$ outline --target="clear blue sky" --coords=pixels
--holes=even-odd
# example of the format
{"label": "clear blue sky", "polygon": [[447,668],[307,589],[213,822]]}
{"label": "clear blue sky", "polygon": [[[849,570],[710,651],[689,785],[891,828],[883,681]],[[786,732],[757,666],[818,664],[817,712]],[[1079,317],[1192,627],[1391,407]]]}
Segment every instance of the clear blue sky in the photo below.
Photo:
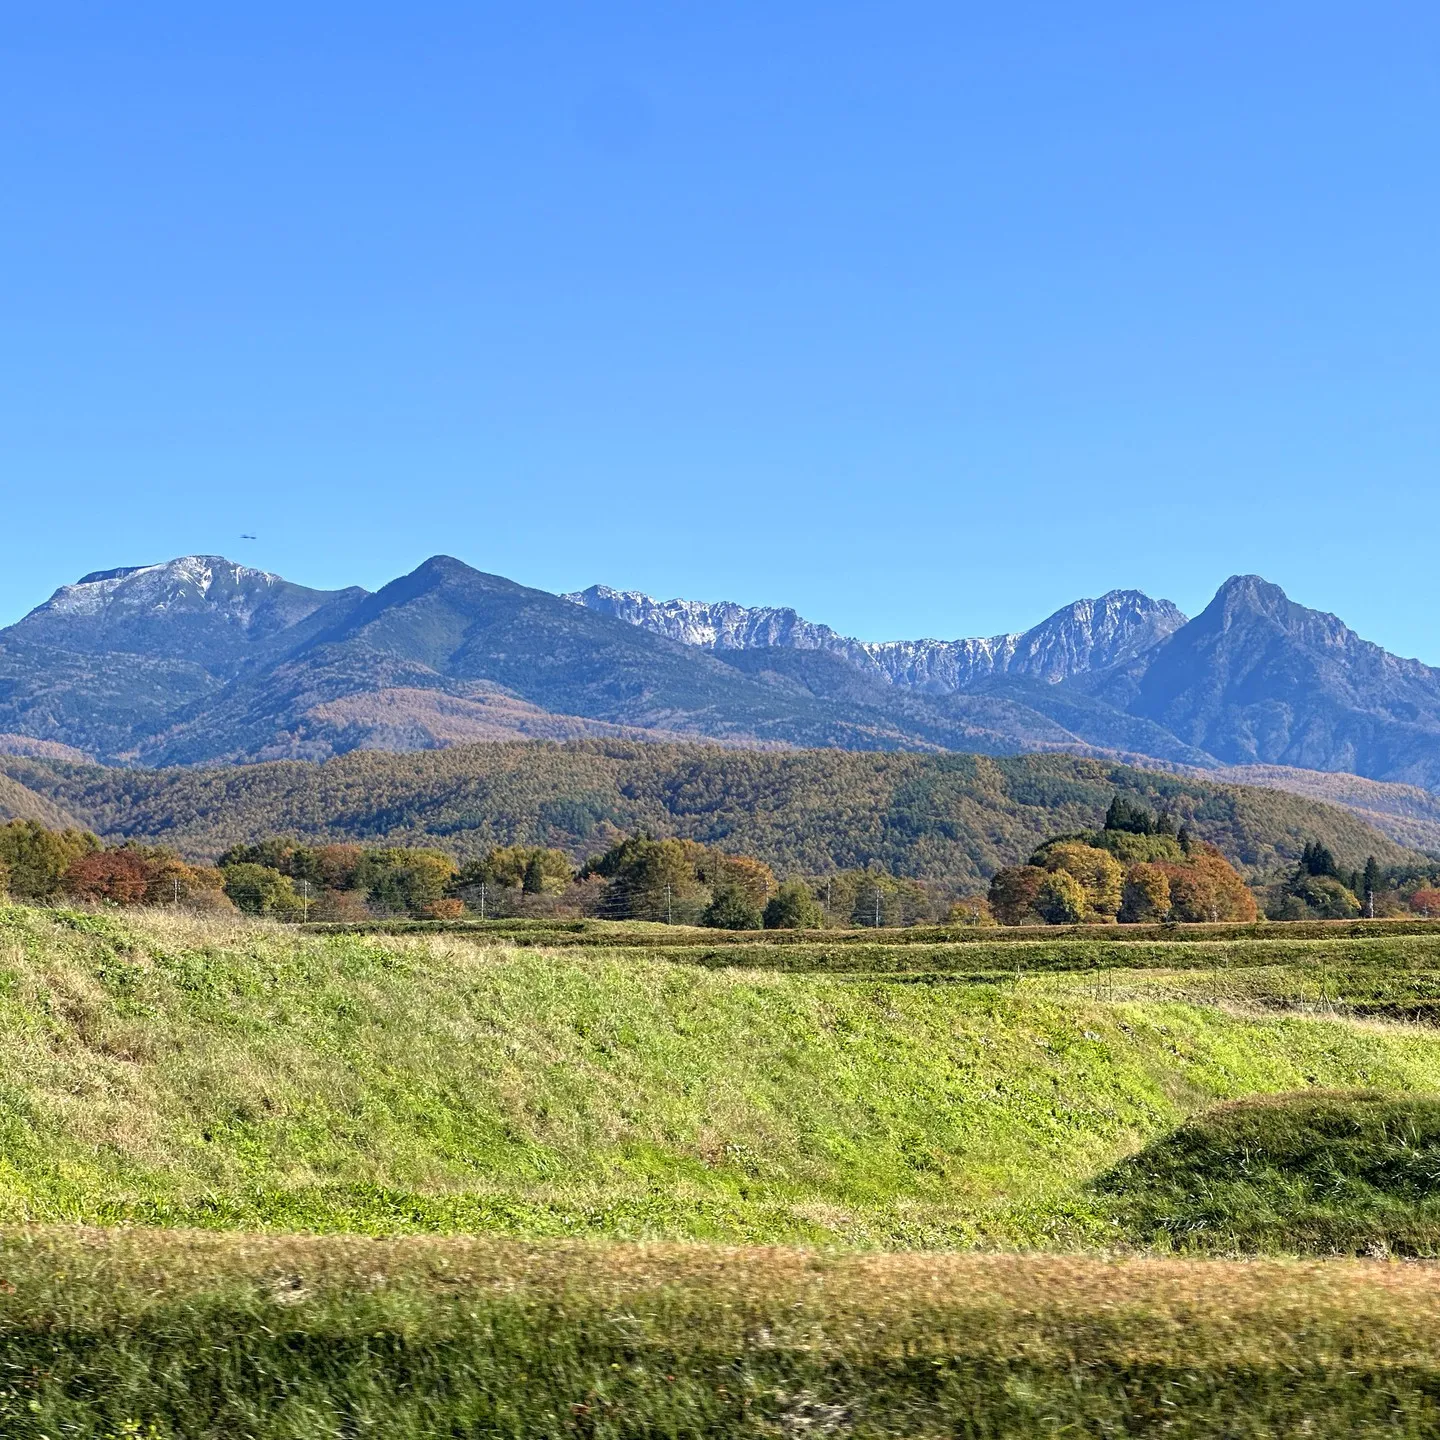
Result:
{"label": "clear blue sky", "polygon": [[1060,3],[441,4],[8,3],[0,39],[0,622],[90,569],[216,551],[315,585],[381,584],[439,550],[545,589],[605,582],[661,594],[782,604],[868,639],[1019,629],[1075,597],[1133,585],[1197,611],[1228,573],[1256,570],[1392,648],[1440,663],[1434,523],[1440,425],[1440,10],[1422,3],[1233,0]]}

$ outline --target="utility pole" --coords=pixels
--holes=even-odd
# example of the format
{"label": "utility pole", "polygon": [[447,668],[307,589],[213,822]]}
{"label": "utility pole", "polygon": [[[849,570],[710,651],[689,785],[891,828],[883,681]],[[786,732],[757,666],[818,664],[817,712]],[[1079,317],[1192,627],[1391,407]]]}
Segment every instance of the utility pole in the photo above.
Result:
{"label": "utility pole", "polygon": [[479,914],[482,922],[485,918],[486,886],[483,881],[479,887]]}
{"label": "utility pole", "polygon": [[1367,889],[1366,894],[1366,918],[1374,920],[1374,894],[1373,889]]}
{"label": "utility pole", "polygon": [[179,891],[180,882],[178,876],[173,877],[174,896],[173,904],[178,908],[180,896]]}
{"label": "utility pole", "polygon": [[671,895],[671,886],[668,882],[665,887],[666,913],[666,922],[668,926],[673,923]]}
{"label": "utility pole", "polygon": [[881,894],[878,882],[875,886],[875,911],[874,928],[881,928]]}
{"label": "utility pole", "polygon": [[302,889],[302,923],[308,923],[309,883],[308,879],[302,879],[301,883]]}

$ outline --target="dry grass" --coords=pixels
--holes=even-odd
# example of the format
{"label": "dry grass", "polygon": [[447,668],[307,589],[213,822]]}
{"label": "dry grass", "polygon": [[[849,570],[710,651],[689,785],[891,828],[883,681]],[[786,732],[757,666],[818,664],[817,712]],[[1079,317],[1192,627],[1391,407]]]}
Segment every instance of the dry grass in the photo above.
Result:
{"label": "dry grass", "polygon": [[1196,1262],[938,1254],[830,1255],[796,1249],[600,1244],[42,1230],[0,1233],[1,1426],[6,1435],[173,1439],[241,1435],[257,1440],[433,1440],[434,1435],[772,1437],[805,1435],[1026,1437],[1065,1434],[1187,1437],[1431,1437],[1440,1419],[1440,1289],[1429,1267],[1366,1263]]}
{"label": "dry grass", "polygon": [[531,1304],[556,1300],[635,1315],[659,1303],[670,1317],[679,1303],[705,1316],[705,1327],[689,1343],[726,1348],[757,1342],[756,1321],[774,1324],[770,1341],[794,1344],[796,1320],[814,1343],[875,1353],[949,1353],[961,1338],[968,1353],[1054,1362],[1067,1359],[1083,1334],[1089,1358],[1168,1366],[1195,1362],[1238,1366],[1351,1363],[1422,1366],[1440,1371],[1440,1273],[1432,1263],[1355,1260],[1193,1260],[1148,1257],[922,1252],[880,1254],[832,1253],[787,1247],[513,1241],[479,1237],[392,1237],[270,1235],[171,1230],[34,1227],[0,1231],[1,1324],[54,1322],[62,1306],[83,1295],[88,1316],[108,1322],[206,1296],[249,1291],[260,1304],[296,1305],[275,1283],[282,1276],[314,1305],[391,1291],[418,1302],[412,1320],[422,1327],[447,1307],[497,1293]]}

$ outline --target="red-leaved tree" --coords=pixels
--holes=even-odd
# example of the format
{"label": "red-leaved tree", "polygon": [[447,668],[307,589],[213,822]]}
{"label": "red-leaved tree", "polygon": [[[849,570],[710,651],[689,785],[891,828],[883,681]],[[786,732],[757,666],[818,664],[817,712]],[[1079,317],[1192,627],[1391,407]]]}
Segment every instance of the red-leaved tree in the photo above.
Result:
{"label": "red-leaved tree", "polygon": [[1430,918],[1440,918],[1440,889],[1427,888],[1418,890],[1409,897],[1410,908],[1420,915]]}
{"label": "red-leaved tree", "polygon": [[86,854],[71,865],[64,876],[64,888],[76,898],[94,903],[107,902],[125,906],[138,904],[145,900],[150,880],[149,867],[139,857],[122,850]]}

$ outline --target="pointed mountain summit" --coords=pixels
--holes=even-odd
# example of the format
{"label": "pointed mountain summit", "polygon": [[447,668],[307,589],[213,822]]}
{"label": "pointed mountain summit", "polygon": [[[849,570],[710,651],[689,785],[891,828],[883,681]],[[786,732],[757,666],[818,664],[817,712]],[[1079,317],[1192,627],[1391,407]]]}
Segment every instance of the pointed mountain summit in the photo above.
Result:
{"label": "pointed mountain summit", "polygon": [[439,555],[350,607],[345,614],[264,672],[247,672],[141,747],[147,764],[192,764],[215,759],[316,758],[358,747],[423,748],[464,737],[464,726],[495,716],[497,704],[522,705],[530,726],[544,716],[567,722],[570,734],[642,734],[715,738],[743,744],[784,744],[863,749],[976,749],[1004,753],[1016,749],[1018,732],[1042,748],[1086,748],[1084,742],[1044,717],[1012,702],[978,701],[965,715],[944,714],[834,662],[856,684],[836,684],[834,675],[808,680],[764,666],[752,674],[709,652]]}
{"label": "pointed mountain summit", "polygon": [[188,555],[160,564],[98,570],[61,589],[0,635],[0,746],[68,746],[109,763],[170,765],[280,758],[319,759],[361,748],[410,750],[501,738],[710,738],[733,744],[1014,753],[1044,749],[1199,767],[1252,764],[1350,773],[1440,790],[1440,672],[1364,641],[1334,616],[1297,605],[1258,576],[1233,576],[1195,620],[1134,589],[1069,604],[1026,631],[971,639],[868,642],[846,637],[787,608],[666,600],[600,586],[562,598],[438,555],[377,591],[312,589],[217,556]]}
{"label": "pointed mountain summit", "polygon": [[1433,788],[1440,784],[1440,672],[1415,660],[1397,657],[1357,635],[1335,616],[1293,603],[1281,588],[1253,574],[1229,578],[1201,614],[1129,667],[1122,666],[1098,694],[1168,728],[1184,740],[1232,764],[1262,763],[1325,771],[1342,771]]}

